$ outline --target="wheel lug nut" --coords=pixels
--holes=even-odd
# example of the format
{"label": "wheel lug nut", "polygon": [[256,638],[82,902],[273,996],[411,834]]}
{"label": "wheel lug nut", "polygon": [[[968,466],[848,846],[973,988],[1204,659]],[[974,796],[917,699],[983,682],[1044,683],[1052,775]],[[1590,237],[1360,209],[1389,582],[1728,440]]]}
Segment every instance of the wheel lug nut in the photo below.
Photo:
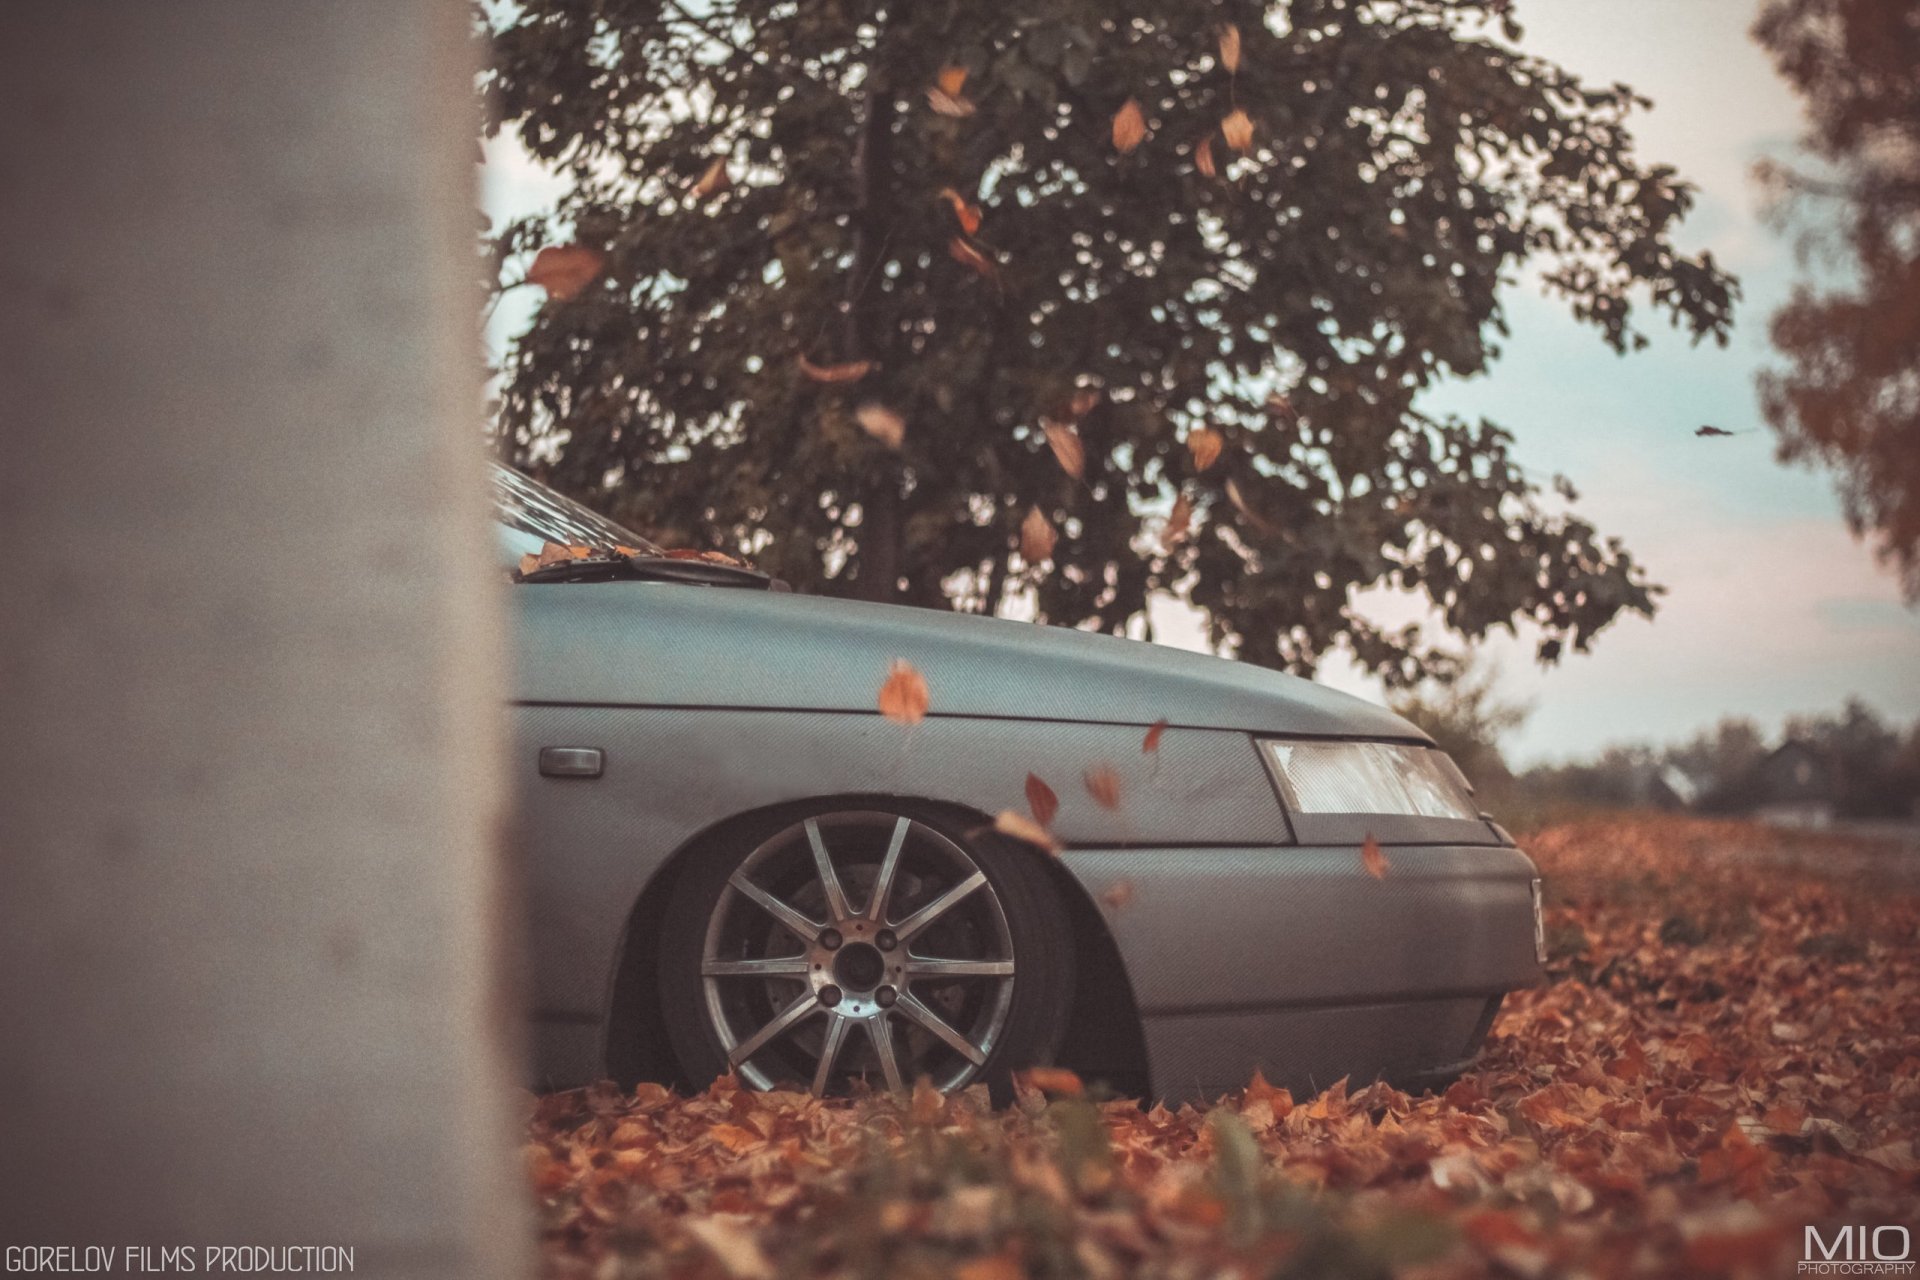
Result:
{"label": "wheel lug nut", "polygon": [[839,1004],[842,998],[842,993],[839,987],[830,984],[822,987],[818,994],[818,998],[821,1004],[830,1008]]}
{"label": "wheel lug nut", "polygon": [[897,945],[897,937],[891,929],[883,929],[876,935],[875,944],[883,951],[893,951]]}
{"label": "wheel lug nut", "polygon": [[820,945],[827,950],[836,950],[842,945],[843,939],[839,931],[829,927],[821,933],[818,940]]}
{"label": "wheel lug nut", "polygon": [[894,987],[887,985],[883,985],[876,990],[874,998],[877,1005],[883,1008],[892,1007],[897,999],[897,993]]}

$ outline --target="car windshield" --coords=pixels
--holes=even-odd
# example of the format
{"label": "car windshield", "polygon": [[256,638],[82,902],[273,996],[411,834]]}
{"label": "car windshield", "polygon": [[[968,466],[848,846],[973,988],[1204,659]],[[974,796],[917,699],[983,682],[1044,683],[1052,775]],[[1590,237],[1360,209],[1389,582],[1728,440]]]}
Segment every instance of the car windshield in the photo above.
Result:
{"label": "car windshield", "polygon": [[624,546],[649,554],[665,554],[656,544],[507,466],[495,463],[493,467],[494,494],[504,551],[511,561],[528,552],[537,554],[546,542],[602,548]]}

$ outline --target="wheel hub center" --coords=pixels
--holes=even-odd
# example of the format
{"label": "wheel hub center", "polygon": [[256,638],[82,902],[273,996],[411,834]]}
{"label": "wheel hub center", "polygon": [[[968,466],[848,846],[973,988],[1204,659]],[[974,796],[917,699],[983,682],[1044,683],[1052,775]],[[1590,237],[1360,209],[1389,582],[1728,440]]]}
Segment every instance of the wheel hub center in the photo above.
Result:
{"label": "wheel hub center", "polygon": [[881,953],[872,945],[864,943],[853,943],[842,947],[836,954],[833,963],[834,977],[839,984],[850,991],[869,992],[879,986],[887,968]]}

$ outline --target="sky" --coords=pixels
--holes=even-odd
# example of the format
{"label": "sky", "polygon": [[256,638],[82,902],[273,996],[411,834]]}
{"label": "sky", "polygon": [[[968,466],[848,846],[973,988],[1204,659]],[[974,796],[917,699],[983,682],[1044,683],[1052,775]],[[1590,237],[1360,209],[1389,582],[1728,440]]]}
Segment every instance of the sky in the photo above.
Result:
{"label": "sky", "polygon": [[[1603,532],[1617,535],[1667,590],[1655,619],[1626,618],[1599,635],[1591,652],[1543,669],[1535,660],[1532,636],[1498,634],[1481,648],[1501,698],[1531,707],[1527,720],[1501,744],[1519,766],[1585,756],[1608,744],[1681,740],[1726,715],[1750,716],[1771,732],[1790,714],[1831,711],[1852,695],[1902,724],[1920,718],[1920,611],[1902,604],[1897,582],[1847,530],[1830,474],[1778,463],[1756,399],[1755,374],[1769,363],[1765,325],[1799,275],[1790,236],[1767,225],[1750,168],[1762,156],[1786,157],[1801,129],[1800,105],[1748,34],[1757,0],[1516,0],[1525,47],[1601,84],[1621,80],[1654,101],[1633,126],[1641,157],[1673,165],[1699,188],[1696,207],[1677,237],[1684,250],[1708,250],[1741,280],[1742,296],[1729,346],[1695,345],[1657,320],[1650,349],[1622,357],[1523,282],[1506,296],[1510,336],[1490,374],[1441,389],[1425,407],[1494,419],[1515,435],[1517,459],[1540,474],[1565,473],[1582,493],[1578,510]],[[505,136],[488,145],[482,200],[497,220],[546,207],[560,187]],[[1203,649],[1202,627],[1190,612],[1166,603],[1154,611],[1160,642]],[[488,329],[495,351],[526,321],[532,299],[508,295]],[[1378,701],[1383,693],[1373,680],[1336,659],[1321,672],[1323,681]],[[1701,440],[1693,431],[1707,423],[1745,435]],[[1410,616],[1404,603],[1368,605],[1382,618]]]}

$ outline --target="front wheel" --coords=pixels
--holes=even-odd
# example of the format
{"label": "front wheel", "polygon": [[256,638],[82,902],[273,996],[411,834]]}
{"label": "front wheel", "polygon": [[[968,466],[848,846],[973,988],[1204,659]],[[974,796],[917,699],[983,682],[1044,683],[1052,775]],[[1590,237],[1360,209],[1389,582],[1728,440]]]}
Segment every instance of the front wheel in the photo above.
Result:
{"label": "front wheel", "polygon": [[841,1092],[857,1077],[896,1091],[925,1076],[944,1092],[984,1080],[1001,1093],[1012,1070],[1053,1060],[1073,988],[1073,949],[1064,911],[1038,853],[983,833],[969,837],[929,814],[845,809],[803,817],[753,845],[704,850],[675,886],[658,957],[662,1006],[674,1054],[691,1080],[702,1083],[731,1069],[752,1088],[799,1086],[819,1095]]}

